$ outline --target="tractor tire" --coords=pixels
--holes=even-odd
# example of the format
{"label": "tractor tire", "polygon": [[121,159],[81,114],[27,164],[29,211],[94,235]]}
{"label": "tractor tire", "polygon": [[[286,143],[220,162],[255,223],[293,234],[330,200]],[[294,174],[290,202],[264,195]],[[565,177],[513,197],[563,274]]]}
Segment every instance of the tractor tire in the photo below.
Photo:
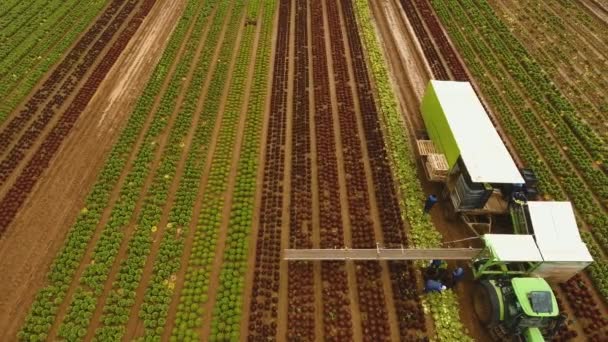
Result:
{"label": "tractor tire", "polygon": [[500,312],[501,308],[499,302],[499,297],[500,293],[497,293],[493,285],[487,280],[483,280],[476,283],[473,300],[474,309],[477,316],[480,321],[487,326],[493,326],[500,322]]}

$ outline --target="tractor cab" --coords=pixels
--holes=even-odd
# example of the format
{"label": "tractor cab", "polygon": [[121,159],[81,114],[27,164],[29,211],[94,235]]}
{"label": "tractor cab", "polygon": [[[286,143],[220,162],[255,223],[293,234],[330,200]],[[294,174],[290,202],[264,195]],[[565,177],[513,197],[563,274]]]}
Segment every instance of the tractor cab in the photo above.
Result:
{"label": "tractor cab", "polygon": [[556,330],[563,322],[565,318],[559,314],[559,310],[555,296],[549,284],[543,278],[528,277],[506,279],[491,279],[478,282],[473,301],[475,311],[480,320],[484,323],[495,340],[508,340],[511,336],[523,341],[544,341],[544,336],[552,336]]}

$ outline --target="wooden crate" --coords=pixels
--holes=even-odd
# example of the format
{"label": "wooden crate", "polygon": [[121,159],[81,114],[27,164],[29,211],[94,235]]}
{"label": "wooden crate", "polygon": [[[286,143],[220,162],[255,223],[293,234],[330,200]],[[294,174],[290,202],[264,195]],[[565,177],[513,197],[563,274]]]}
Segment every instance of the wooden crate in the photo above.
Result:
{"label": "wooden crate", "polygon": [[426,156],[430,154],[437,154],[436,148],[431,140],[417,140],[417,145],[419,154],[422,156]]}
{"label": "wooden crate", "polygon": [[428,179],[432,181],[446,181],[449,169],[447,160],[443,154],[438,154],[434,153],[426,156],[427,160],[425,164],[425,171]]}

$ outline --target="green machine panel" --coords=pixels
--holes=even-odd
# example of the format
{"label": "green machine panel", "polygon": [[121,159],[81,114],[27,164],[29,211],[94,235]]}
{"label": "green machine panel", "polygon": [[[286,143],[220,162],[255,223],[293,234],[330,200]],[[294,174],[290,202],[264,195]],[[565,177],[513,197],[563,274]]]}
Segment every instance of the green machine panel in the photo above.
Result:
{"label": "green machine panel", "polygon": [[457,145],[445,115],[434,88],[433,87],[433,82],[428,83],[421,105],[421,112],[428,133],[431,139],[440,152],[444,154],[448,162],[450,168],[452,168],[460,156],[460,152]]}

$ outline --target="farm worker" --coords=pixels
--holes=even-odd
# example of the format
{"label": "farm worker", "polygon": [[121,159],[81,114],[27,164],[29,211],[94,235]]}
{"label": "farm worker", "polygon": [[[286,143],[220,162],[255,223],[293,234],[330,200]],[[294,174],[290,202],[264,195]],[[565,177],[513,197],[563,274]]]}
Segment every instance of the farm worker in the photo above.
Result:
{"label": "farm worker", "polygon": [[461,267],[457,267],[452,273],[452,286],[455,286],[464,276],[464,269]]}
{"label": "farm worker", "polygon": [[436,260],[432,260],[429,266],[430,267],[437,269],[441,266],[442,262],[442,260],[438,259],[434,259]]}
{"label": "farm worker", "polygon": [[440,282],[438,281],[430,279],[426,281],[425,290],[425,292],[441,292],[447,289],[447,287]]}
{"label": "farm worker", "polygon": [[424,209],[424,213],[429,213],[432,207],[436,204],[438,200],[435,194],[430,194],[432,195],[429,195],[425,202]]}

